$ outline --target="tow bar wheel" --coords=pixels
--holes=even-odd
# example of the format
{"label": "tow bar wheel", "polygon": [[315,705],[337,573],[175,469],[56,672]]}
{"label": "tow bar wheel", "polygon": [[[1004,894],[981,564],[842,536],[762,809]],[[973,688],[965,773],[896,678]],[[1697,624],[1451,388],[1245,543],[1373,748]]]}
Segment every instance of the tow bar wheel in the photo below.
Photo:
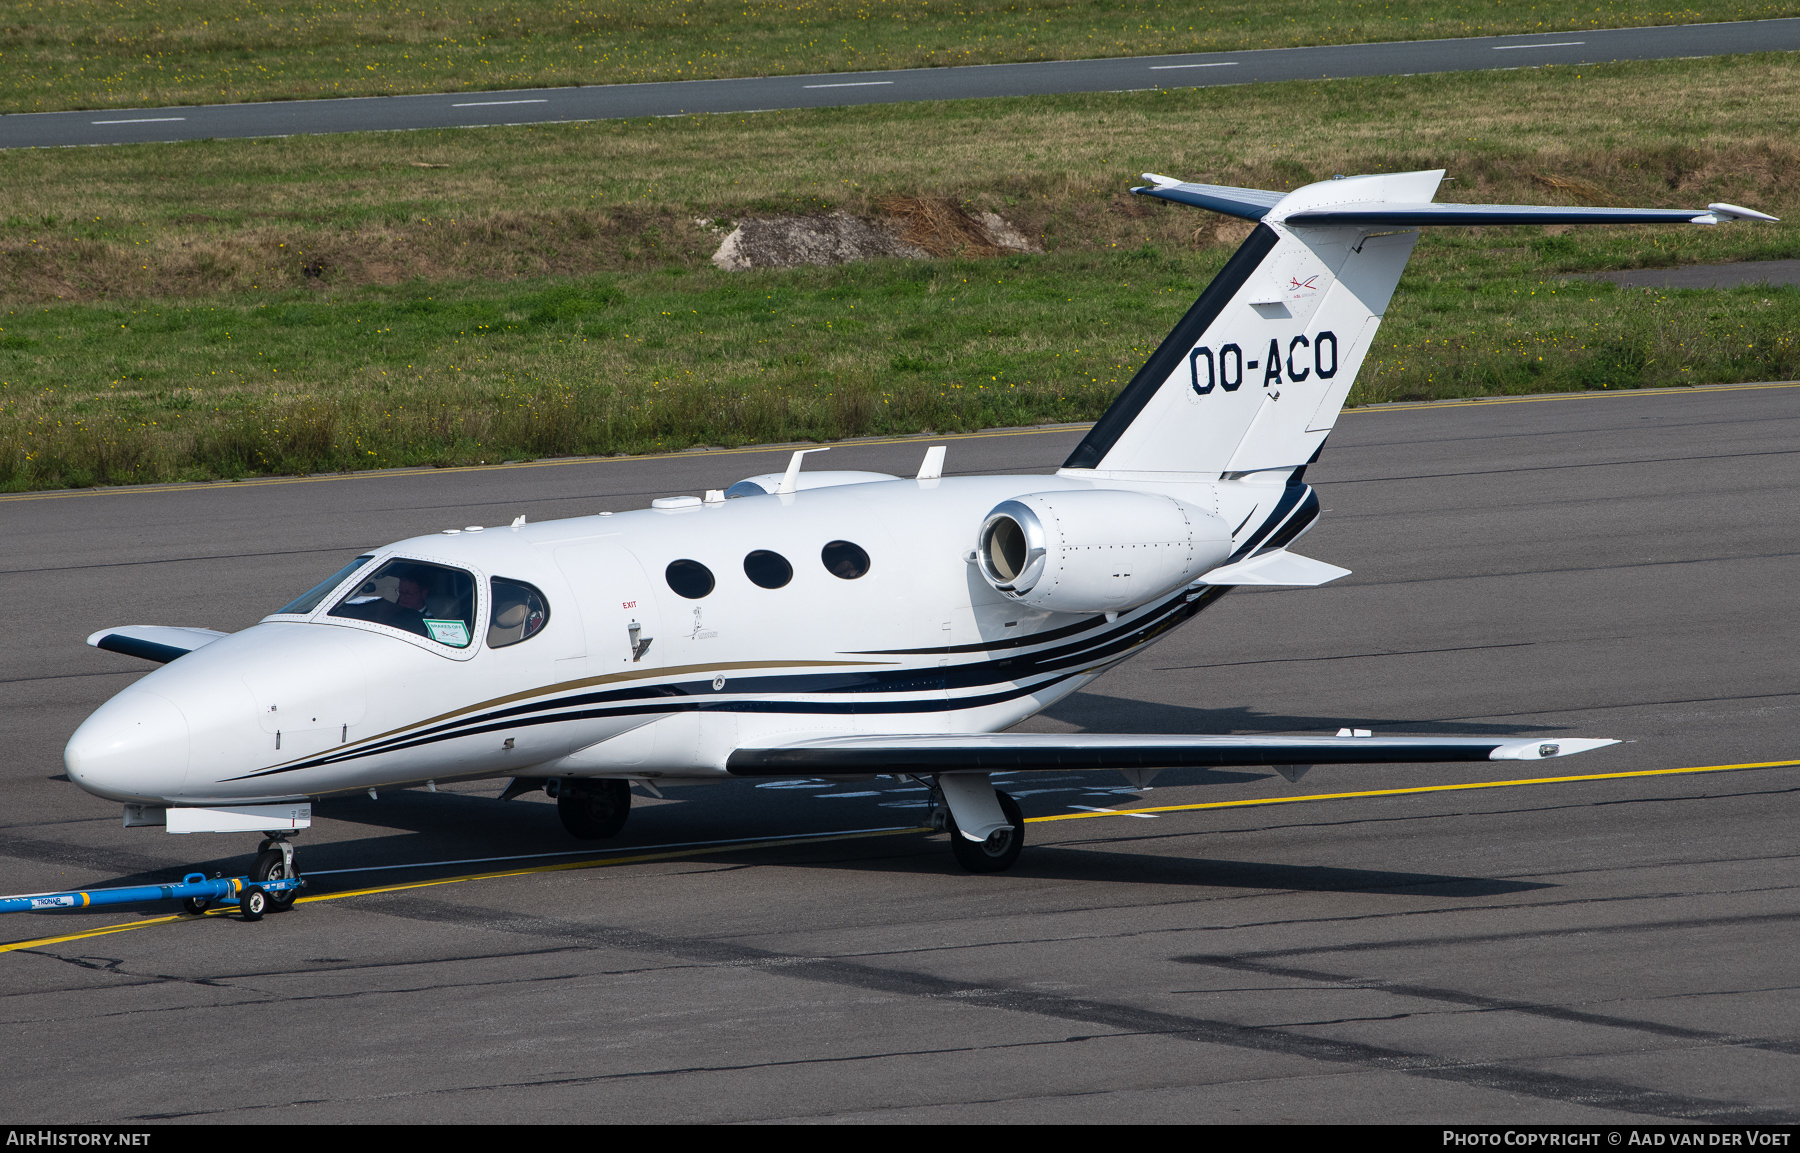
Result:
{"label": "tow bar wheel", "polygon": [[240,910],[244,921],[259,921],[269,909],[270,896],[254,884],[246,887],[240,897]]}

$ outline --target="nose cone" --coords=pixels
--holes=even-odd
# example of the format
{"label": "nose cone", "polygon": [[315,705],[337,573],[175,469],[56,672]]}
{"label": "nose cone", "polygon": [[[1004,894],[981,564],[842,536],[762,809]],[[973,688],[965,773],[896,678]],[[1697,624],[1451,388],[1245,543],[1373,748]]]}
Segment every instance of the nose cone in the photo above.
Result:
{"label": "nose cone", "polygon": [[65,749],[65,765],[69,779],[91,793],[121,802],[160,803],[180,793],[189,763],[189,729],[185,716],[172,702],[157,693],[129,688],[102,706],[77,729]]}

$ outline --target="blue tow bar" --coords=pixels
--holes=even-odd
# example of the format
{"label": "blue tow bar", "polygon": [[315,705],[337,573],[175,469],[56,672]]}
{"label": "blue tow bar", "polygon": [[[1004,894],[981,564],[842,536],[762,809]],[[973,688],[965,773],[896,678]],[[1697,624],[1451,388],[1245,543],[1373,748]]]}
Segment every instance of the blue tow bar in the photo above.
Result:
{"label": "blue tow bar", "polygon": [[207,878],[201,873],[191,873],[178,884],[153,885],[63,892],[0,898],[0,913],[100,907],[110,905],[139,904],[147,901],[183,900],[191,912],[198,913],[215,904],[237,904],[247,919],[258,920],[269,907],[288,904],[305,882],[302,877],[252,881],[249,877]]}

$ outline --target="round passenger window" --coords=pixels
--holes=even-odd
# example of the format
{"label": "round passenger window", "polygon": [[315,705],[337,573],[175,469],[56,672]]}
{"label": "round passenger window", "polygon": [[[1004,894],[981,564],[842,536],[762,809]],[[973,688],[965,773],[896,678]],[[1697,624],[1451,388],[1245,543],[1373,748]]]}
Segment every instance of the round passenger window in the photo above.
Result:
{"label": "round passenger window", "polygon": [[822,550],[821,557],[824,567],[834,575],[842,579],[856,579],[865,574],[870,568],[870,557],[861,547],[851,542],[840,540],[827,543]]}
{"label": "round passenger window", "polygon": [[530,584],[504,578],[493,578],[490,583],[492,608],[487,636],[488,647],[497,648],[515,644],[536,635],[548,621],[549,609],[542,592]]}
{"label": "round passenger window", "polygon": [[792,578],[793,572],[791,564],[780,554],[767,550],[754,550],[745,557],[744,566],[745,573],[754,584],[766,589],[778,589],[789,583]]}
{"label": "round passenger window", "polygon": [[668,586],[680,596],[690,599],[699,599],[709,595],[715,586],[714,575],[705,565],[690,559],[680,559],[669,563],[665,575]]}

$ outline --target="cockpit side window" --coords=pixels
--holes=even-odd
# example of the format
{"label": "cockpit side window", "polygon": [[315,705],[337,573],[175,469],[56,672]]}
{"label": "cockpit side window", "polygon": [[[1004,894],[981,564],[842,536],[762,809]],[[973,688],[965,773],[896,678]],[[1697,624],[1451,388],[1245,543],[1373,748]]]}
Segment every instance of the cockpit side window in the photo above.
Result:
{"label": "cockpit side window", "polygon": [[421,635],[452,648],[467,648],[472,641],[475,610],[475,579],[466,571],[420,561],[397,559],[384,564],[331,609],[331,617],[369,621]]}
{"label": "cockpit side window", "polygon": [[491,580],[492,604],[487,640],[488,648],[499,648],[518,643],[537,634],[547,622],[549,615],[548,603],[539,589],[524,582],[496,577]]}
{"label": "cockpit side window", "polygon": [[365,554],[356,558],[324,581],[312,588],[295,600],[277,611],[277,615],[287,614],[304,615],[312,613],[330,592],[373,558],[373,554]]}

